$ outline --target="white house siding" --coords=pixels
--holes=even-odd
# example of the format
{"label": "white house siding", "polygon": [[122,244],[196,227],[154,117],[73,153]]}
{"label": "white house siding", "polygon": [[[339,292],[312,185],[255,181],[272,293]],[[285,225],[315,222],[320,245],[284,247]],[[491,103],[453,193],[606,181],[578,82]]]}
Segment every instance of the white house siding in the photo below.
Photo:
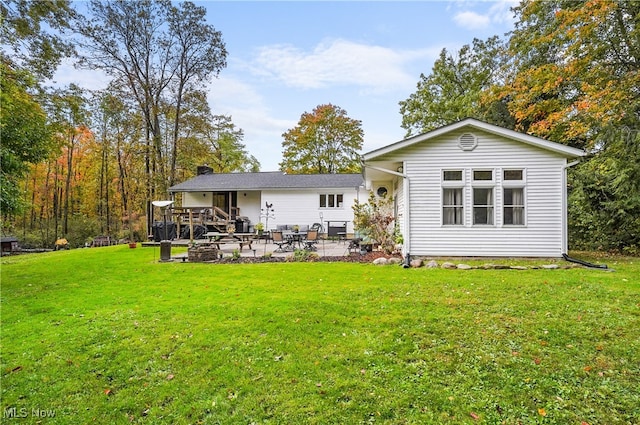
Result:
{"label": "white house siding", "polygon": [[[458,146],[458,136],[466,131],[452,132],[442,136],[385,156],[384,160],[404,161],[404,169],[410,180],[410,205],[409,216],[411,231],[410,254],[422,256],[509,256],[560,257],[563,251],[563,189],[563,178],[565,158],[545,150],[507,139],[500,139],[496,136],[473,129],[473,133],[478,137],[478,146],[472,151],[462,151]],[[502,226],[502,169],[519,169],[525,169],[526,180],[525,195],[526,226]],[[464,203],[464,226],[442,226],[442,197],[441,174],[443,169],[463,169],[465,176]],[[472,203],[471,174],[472,169],[494,169],[494,226],[472,226]]]}
{"label": "white house siding", "polygon": [[210,192],[182,192],[182,206],[186,208],[209,207],[213,204],[213,194]]}
{"label": "white house siding", "polygon": [[[364,194],[353,189],[308,189],[303,191],[295,190],[262,190],[262,197],[260,205],[264,206],[266,202],[273,205],[275,218],[269,218],[268,224],[269,230],[275,229],[277,225],[309,225],[322,222],[326,232],[328,221],[347,221],[347,233],[353,232],[353,209],[354,201]],[[320,208],[319,203],[320,194],[343,194],[343,204],[341,208]]]}
{"label": "white house siding", "polygon": [[239,209],[239,216],[248,217],[251,225],[255,225],[259,221],[259,217],[261,212],[261,202],[260,204],[261,196],[260,191],[252,191],[237,191],[237,206]]}

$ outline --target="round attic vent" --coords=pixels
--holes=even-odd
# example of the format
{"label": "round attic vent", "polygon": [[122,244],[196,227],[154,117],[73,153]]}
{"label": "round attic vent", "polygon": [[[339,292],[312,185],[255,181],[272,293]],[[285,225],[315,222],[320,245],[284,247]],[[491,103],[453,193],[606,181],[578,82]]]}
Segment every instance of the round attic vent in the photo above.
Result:
{"label": "round attic vent", "polygon": [[465,133],[460,136],[458,140],[460,149],[464,151],[471,151],[476,148],[477,144],[477,138],[474,134],[470,133]]}

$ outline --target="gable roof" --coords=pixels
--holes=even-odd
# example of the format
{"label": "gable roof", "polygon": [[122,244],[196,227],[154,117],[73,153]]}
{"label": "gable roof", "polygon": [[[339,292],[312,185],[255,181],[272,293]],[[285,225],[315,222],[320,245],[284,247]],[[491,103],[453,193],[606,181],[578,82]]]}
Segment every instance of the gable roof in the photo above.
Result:
{"label": "gable roof", "polygon": [[169,187],[169,193],[183,192],[220,191],[278,189],[302,189],[325,188],[329,189],[338,188],[355,188],[363,185],[363,178],[361,174],[287,174],[278,171],[274,172],[240,173],[215,173],[198,175],[182,183]]}
{"label": "gable roof", "polygon": [[447,133],[467,127],[473,128],[504,137],[513,140],[550,151],[564,156],[568,158],[577,158],[587,155],[583,150],[574,148],[558,143],[508,129],[471,118],[467,118],[462,120],[436,129],[383,147],[364,154],[363,157],[365,161],[374,159],[384,155],[440,136]]}

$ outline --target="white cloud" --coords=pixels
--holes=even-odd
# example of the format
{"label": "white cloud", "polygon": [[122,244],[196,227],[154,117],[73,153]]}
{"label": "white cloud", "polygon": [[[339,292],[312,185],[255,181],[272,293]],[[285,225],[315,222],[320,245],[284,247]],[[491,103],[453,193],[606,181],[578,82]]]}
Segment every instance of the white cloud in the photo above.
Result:
{"label": "white cloud", "polygon": [[475,29],[483,29],[487,28],[490,24],[491,21],[488,15],[482,15],[475,12],[470,11],[466,11],[457,13],[453,18],[455,23],[460,27],[474,30]]}
{"label": "white cloud", "polygon": [[243,141],[248,152],[253,155],[261,162],[262,170],[277,170],[278,163],[281,159],[281,135],[289,128],[295,127],[296,123],[292,121],[275,118],[271,110],[265,105],[265,101],[253,86],[231,77],[224,76],[209,83],[208,99],[214,114],[230,115],[234,124],[245,132]]}
{"label": "white cloud", "polygon": [[492,25],[513,25],[514,21],[514,17],[511,8],[518,5],[518,0],[502,0],[494,2],[462,2],[458,4],[465,9],[480,5],[492,4],[484,14],[469,10],[464,10],[455,14],[453,18],[454,22],[460,27],[472,30],[480,30],[489,28]]}
{"label": "white cloud", "polygon": [[515,21],[513,11],[512,13],[511,8],[515,7],[519,4],[519,0],[503,0],[497,2],[493,4],[489,10],[489,16],[491,17],[491,21],[495,23],[513,25]]}
{"label": "white cloud", "polygon": [[289,86],[306,89],[317,89],[331,86],[352,85],[371,91],[380,92],[395,90],[399,87],[412,87],[415,83],[415,76],[407,72],[404,67],[408,62],[419,59],[432,58],[437,55],[437,50],[431,49],[398,51],[388,48],[357,43],[340,39],[322,42],[312,51],[308,52],[288,44],[267,46],[260,48],[253,64],[253,71],[259,75],[277,79]]}
{"label": "white cloud", "polygon": [[74,65],[75,62],[71,59],[64,59],[58,68],[52,80],[50,80],[46,83],[59,88],[66,87],[73,83],[83,88],[91,90],[101,90],[106,88],[111,80],[103,71],[97,70],[77,69]]}

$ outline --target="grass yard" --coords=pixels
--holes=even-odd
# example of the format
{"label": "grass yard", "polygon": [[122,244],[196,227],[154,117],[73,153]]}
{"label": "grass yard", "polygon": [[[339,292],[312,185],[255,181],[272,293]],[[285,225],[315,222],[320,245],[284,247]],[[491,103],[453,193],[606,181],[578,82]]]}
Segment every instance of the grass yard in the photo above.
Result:
{"label": "grass yard", "polygon": [[85,424],[90,423],[129,424],[362,424],[640,424],[640,259],[607,258],[615,272],[583,269],[559,270],[450,270],[340,263],[210,264],[158,263],[158,249],[121,246],[2,258],[1,266],[1,423]]}

